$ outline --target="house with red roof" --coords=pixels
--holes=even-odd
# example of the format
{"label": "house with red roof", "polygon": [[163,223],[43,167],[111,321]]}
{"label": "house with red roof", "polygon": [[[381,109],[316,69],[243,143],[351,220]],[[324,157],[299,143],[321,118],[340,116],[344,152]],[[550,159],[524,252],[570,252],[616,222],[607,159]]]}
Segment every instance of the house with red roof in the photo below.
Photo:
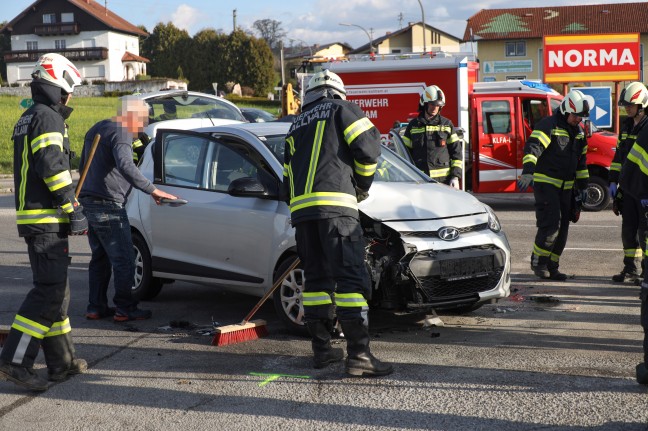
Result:
{"label": "house with red roof", "polygon": [[[626,33],[635,33],[640,35],[641,52],[648,41],[648,2],[637,2],[633,3],[599,4],[587,4],[576,6],[559,6],[531,7],[507,9],[483,9],[468,19],[462,42],[477,51],[480,62],[480,81],[503,81],[509,79],[543,79],[543,40],[544,36],[563,35],[584,35]],[[646,60],[644,55],[642,67],[641,81],[645,81]]]}
{"label": "house with red roof", "polygon": [[23,11],[0,30],[11,41],[11,50],[4,53],[4,58],[7,65],[7,83],[26,84],[31,81],[31,72],[38,58],[45,53],[56,52],[70,59],[80,71],[85,81],[120,81],[133,80],[138,75],[146,75],[146,66],[149,60],[139,55],[139,38],[149,36],[146,32],[113,13],[105,6],[94,0],[37,0]]}

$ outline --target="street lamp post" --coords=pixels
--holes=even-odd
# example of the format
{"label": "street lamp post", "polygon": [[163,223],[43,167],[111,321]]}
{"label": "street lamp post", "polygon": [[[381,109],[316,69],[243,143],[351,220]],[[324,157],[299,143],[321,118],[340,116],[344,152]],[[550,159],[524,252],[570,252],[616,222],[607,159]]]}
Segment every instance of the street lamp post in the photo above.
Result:
{"label": "street lamp post", "polygon": [[361,26],[356,24],[343,23],[339,23],[339,25],[346,26],[351,26],[359,28],[363,31],[364,31],[367,36],[369,40],[370,52],[372,55],[374,52],[373,41],[371,36],[364,27]]}
{"label": "street lamp post", "polygon": [[421,2],[421,0],[418,0],[419,5],[420,5],[422,17],[423,31],[423,52],[425,55],[426,49],[426,27],[424,11],[423,6]]}

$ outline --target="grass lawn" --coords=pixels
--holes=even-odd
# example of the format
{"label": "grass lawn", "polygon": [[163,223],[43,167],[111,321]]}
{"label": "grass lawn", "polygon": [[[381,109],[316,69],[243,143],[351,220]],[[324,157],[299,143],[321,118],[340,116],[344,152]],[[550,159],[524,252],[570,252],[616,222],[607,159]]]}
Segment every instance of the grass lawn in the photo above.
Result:
{"label": "grass lawn", "polygon": [[[80,155],[85,134],[96,122],[112,117],[116,114],[119,103],[118,97],[105,97],[77,98],[73,97],[69,106],[75,109],[67,121],[69,128],[69,136],[72,150]],[[0,96],[0,153],[0,174],[13,174],[13,146],[12,135],[15,124],[24,111],[20,104],[22,98],[10,96]],[[237,100],[236,104],[241,107],[255,107],[266,110],[276,115],[277,109],[253,102],[244,102]],[[73,167],[78,166],[78,160],[72,160]]]}

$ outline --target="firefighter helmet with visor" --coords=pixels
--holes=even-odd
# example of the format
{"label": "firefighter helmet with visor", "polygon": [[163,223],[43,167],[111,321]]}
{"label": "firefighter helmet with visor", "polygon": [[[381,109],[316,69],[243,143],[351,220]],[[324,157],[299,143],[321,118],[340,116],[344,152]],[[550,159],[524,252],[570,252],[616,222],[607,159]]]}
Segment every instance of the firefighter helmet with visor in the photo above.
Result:
{"label": "firefighter helmet with visor", "polygon": [[589,117],[589,104],[585,96],[581,91],[577,90],[571,90],[564,98],[560,105],[560,112],[565,115],[569,114],[573,114],[580,117]]}
{"label": "firefighter helmet with visor", "polygon": [[442,90],[438,86],[434,85],[429,85],[431,86],[426,87],[420,97],[419,107],[423,108],[426,103],[441,107],[445,106],[445,96]]}
{"label": "firefighter helmet with visor", "polygon": [[622,91],[619,98],[618,102],[618,106],[623,106],[640,105],[642,109],[648,107],[648,90],[644,84],[640,82],[632,82],[625,87]]}
{"label": "firefighter helmet with visor", "polygon": [[319,89],[330,88],[342,94],[342,95],[346,95],[346,91],[343,83],[340,77],[336,74],[326,69],[319,72],[313,75],[310,80],[308,84],[306,92],[308,92]]}
{"label": "firefighter helmet with visor", "polygon": [[60,54],[52,53],[41,55],[34,68],[32,74],[32,78],[40,78],[60,88],[67,93],[73,93],[75,85],[80,85],[82,81],[80,72],[69,60]]}

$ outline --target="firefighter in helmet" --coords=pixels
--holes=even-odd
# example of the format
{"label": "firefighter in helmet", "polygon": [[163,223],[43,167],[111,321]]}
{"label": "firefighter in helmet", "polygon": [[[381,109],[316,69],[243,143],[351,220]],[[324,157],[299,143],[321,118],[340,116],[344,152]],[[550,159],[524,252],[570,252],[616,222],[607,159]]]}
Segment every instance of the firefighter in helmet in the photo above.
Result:
{"label": "firefighter in helmet", "polygon": [[440,114],[445,102],[445,96],[442,90],[436,85],[430,85],[424,89],[419,101],[419,115],[409,123],[403,137],[404,143],[409,150],[415,165],[422,171],[434,179],[458,189],[460,187],[459,180],[462,174],[463,165],[462,148],[462,141],[455,132],[452,122]]}
{"label": "firefighter in helmet", "polygon": [[584,132],[580,124],[583,118],[589,116],[589,105],[583,94],[577,90],[572,90],[564,98],[560,105],[550,117],[546,117],[539,121],[525,144],[523,162],[523,172],[517,183],[519,189],[522,193],[533,184],[535,203],[537,231],[531,257],[531,268],[539,278],[566,281],[567,275],[559,271],[559,260],[566,244],[570,220],[578,221],[572,218],[572,211],[577,200],[585,201],[587,194],[586,190],[589,176],[586,163],[587,143]]}
{"label": "firefighter in helmet", "polygon": [[[613,276],[612,280],[616,282],[622,282],[628,279],[633,282],[640,282],[640,276],[638,262],[646,248],[645,240],[646,226],[646,220],[640,201],[633,195],[624,193],[624,187],[620,187],[620,179],[623,175],[623,168],[629,153],[636,141],[639,133],[648,123],[648,91],[642,82],[632,82],[625,87],[621,93],[618,102],[618,106],[624,107],[627,114],[627,118],[622,126],[618,140],[615,155],[610,168],[609,179],[609,187],[613,202],[613,210],[617,216],[621,213],[622,219],[621,239],[624,251],[623,268],[621,272]],[[625,186],[632,188],[630,183]]]}
{"label": "firefighter in helmet", "polygon": [[44,353],[49,381],[61,381],[71,375],[84,372],[87,368],[86,360],[76,358],[71,336],[71,327],[67,312],[70,296],[67,271],[70,261],[68,235],[79,235],[87,232],[87,222],[76,198],[70,170],[71,151],[65,121],[73,110],[67,105],[76,85],[81,84],[81,74],[71,62],[59,54],[44,54],[38,61],[32,73],[31,91],[34,103],[21,117],[13,130],[15,199],[18,233],[26,241],[33,277],[33,287],[28,293],[17,313],[0,356],[0,376],[29,389],[39,391],[47,389],[47,381],[34,372],[33,364],[41,346]]}
{"label": "firefighter in helmet", "polygon": [[369,333],[362,314],[367,305],[365,294],[369,288],[369,281],[364,262],[365,248],[362,229],[359,220],[358,203],[367,198],[375,174],[380,153],[380,133],[356,104],[346,101],[346,93],[342,80],[335,73],[325,70],[314,75],[308,83],[301,113],[295,117],[286,137],[284,164],[283,193],[290,207],[292,223],[294,227],[298,254],[302,262],[306,281],[303,296],[304,318],[312,340],[314,368],[322,368],[343,358],[343,351],[331,347],[331,332],[334,326],[334,309],[347,341],[346,373],[356,376],[377,376],[392,373],[392,366],[379,361],[369,350]]}

